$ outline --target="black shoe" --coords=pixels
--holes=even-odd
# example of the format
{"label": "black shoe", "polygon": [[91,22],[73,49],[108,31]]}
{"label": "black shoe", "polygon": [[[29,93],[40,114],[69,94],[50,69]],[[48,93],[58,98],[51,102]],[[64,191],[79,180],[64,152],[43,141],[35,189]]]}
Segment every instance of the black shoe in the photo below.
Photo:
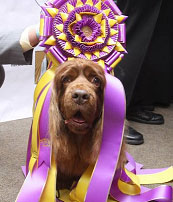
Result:
{"label": "black shoe", "polygon": [[143,105],[139,107],[143,110],[151,111],[154,111],[155,108],[154,105]]}
{"label": "black shoe", "polygon": [[164,124],[164,119],[162,115],[161,114],[157,114],[150,111],[140,110],[135,110],[137,111],[132,111],[128,112],[126,117],[127,119],[128,120],[137,122],[141,123],[150,124],[155,124],[157,125]]}
{"label": "black shoe", "polygon": [[143,135],[131,127],[128,127],[126,131],[125,129],[124,135],[126,143],[132,145],[139,145],[144,143]]}

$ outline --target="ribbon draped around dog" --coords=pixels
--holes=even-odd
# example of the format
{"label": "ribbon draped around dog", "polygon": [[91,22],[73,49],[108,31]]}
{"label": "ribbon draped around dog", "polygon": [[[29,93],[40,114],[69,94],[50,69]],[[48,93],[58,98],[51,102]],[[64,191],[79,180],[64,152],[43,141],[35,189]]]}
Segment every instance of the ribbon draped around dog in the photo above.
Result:
{"label": "ribbon draped around dog", "polygon": [[[107,86],[105,92],[103,138],[100,155],[94,169],[91,165],[81,177],[75,189],[70,192],[69,190],[60,191],[60,200],[65,202],[72,201],[85,202],[95,201],[106,202],[119,201],[126,202],[137,201],[146,202],[152,200],[172,202],[172,188],[169,186],[161,186],[152,190],[149,190],[140,186],[140,184],[152,183],[152,179],[156,183],[162,183],[167,182],[173,179],[173,169],[172,167],[153,174],[152,170],[146,172],[145,176],[145,169],[141,170],[137,165],[132,158],[127,155],[129,162],[126,167],[130,171],[125,170],[124,173],[120,170],[115,172],[120,149],[121,147],[122,137],[124,124],[125,108],[125,99],[123,87],[119,80],[112,76],[106,73]],[[51,75],[53,77],[54,68],[48,70],[41,79],[36,89],[35,96],[37,96],[35,109],[32,128],[34,125],[34,121],[38,122],[39,128],[35,134],[31,133],[32,139],[28,148],[32,148],[30,151],[31,155],[28,156],[27,163],[27,167],[31,160],[35,145],[38,145],[37,154],[38,158],[36,159],[37,163],[33,169],[29,169],[27,176],[16,201],[17,202],[31,202],[29,201],[38,202],[36,201],[45,202],[47,201],[52,202],[56,202],[56,166],[51,152],[51,148],[49,140],[48,127],[48,111],[51,93]],[[35,119],[38,104],[42,106],[41,112],[39,114],[39,118]],[[42,100],[42,95],[44,95],[44,100]],[[138,181],[140,183],[133,184]],[[38,143],[33,143],[34,140]],[[130,179],[133,183],[129,182]]]}
{"label": "ribbon draped around dog", "polygon": [[[112,70],[121,60],[126,52],[125,47],[125,26],[124,22],[127,17],[123,15],[113,0],[52,0],[46,2],[42,7],[40,19],[40,45],[44,47],[48,58],[50,62],[50,68],[44,73],[35,89],[33,109],[33,121],[29,137],[25,170],[26,178],[15,202],[72,202],[112,202],[116,201],[125,202],[132,202],[136,201],[143,202],[147,202],[152,200],[166,202],[170,202],[173,200],[172,193],[172,187],[163,185],[151,190],[141,185],[157,183],[165,183],[173,180],[173,167],[153,170],[147,169],[142,169],[142,165],[135,162],[131,156],[127,154],[128,163],[124,169],[117,169],[117,164],[121,148],[123,136],[125,113],[125,98],[123,86],[119,80],[109,74]],[[90,165],[80,178],[76,186],[73,190],[60,190],[60,198],[56,199],[56,177],[57,173],[55,160],[50,143],[50,139],[48,127],[49,114],[48,114],[51,95],[51,87],[55,72],[59,64],[77,57],[91,60],[98,63],[104,69],[107,83],[105,91],[104,106],[103,136],[100,153],[97,161],[94,166]]]}

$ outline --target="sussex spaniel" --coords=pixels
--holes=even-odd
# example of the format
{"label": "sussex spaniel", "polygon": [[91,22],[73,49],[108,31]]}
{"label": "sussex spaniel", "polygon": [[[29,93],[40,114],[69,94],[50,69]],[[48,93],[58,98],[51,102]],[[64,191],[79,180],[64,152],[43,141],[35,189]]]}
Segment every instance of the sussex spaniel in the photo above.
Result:
{"label": "sussex spaniel", "polygon": [[90,60],[78,59],[73,59],[62,64],[57,68],[53,82],[52,90],[52,94],[49,112],[49,129],[52,143],[53,151],[55,155],[58,174],[57,175],[57,189],[70,188],[73,181],[78,179],[88,166],[90,164],[95,164],[98,157],[102,138],[102,125],[104,93],[106,82],[104,70],[97,64]]}

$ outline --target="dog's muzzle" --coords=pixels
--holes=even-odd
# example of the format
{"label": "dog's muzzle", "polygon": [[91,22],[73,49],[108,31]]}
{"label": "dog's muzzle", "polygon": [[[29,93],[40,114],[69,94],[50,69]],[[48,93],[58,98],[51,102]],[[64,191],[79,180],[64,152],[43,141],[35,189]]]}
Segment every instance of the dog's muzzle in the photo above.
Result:
{"label": "dog's muzzle", "polygon": [[80,105],[84,104],[89,101],[90,96],[88,92],[86,90],[76,89],[78,90],[74,90],[72,93],[72,98],[76,104]]}

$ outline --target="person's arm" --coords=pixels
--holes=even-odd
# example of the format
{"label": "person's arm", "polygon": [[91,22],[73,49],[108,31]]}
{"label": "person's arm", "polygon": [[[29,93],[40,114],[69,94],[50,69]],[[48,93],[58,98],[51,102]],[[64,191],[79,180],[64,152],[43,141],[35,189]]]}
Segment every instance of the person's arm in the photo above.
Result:
{"label": "person's arm", "polygon": [[4,32],[0,34],[0,64],[15,64],[20,65],[31,64],[32,60],[32,51],[33,47],[37,45],[39,41],[39,40],[36,33],[37,32],[36,27],[37,26],[32,26],[27,28],[23,31],[24,30],[18,30],[17,32],[15,29],[13,33],[9,33]]}

